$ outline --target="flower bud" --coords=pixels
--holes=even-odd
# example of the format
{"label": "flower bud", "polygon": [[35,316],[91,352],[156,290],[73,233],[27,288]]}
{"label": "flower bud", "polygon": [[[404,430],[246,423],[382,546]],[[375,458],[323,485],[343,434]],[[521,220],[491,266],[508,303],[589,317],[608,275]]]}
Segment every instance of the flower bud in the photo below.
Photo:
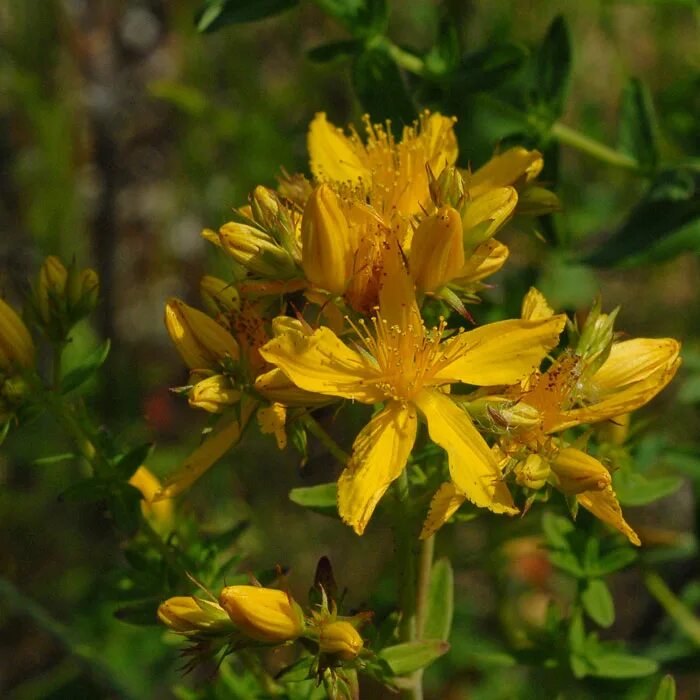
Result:
{"label": "flower bud", "polygon": [[630,413],[625,413],[611,418],[607,421],[598,425],[597,429],[600,439],[616,446],[620,446],[624,444],[629,435],[630,421]]}
{"label": "flower bud", "polygon": [[157,612],[159,620],[172,631],[180,634],[189,635],[216,636],[230,634],[236,630],[226,612],[216,603],[191,596],[176,596],[169,599],[160,605]]}
{"label": "flower bud", "polygon": [[303,612],[298,604],[284,591],[247,585],[238,585],[225,587],[220,594],[219,602],[235,624],[248,636],[257,641],[269,643],[281,643],[295,639],[303,634],[304,630]]}
{"label": "flower bud", "polygon": [[437,178],[430,174],[430,178],[429,187],[432,199],[437,207],[448,205],[458,209],[462,206],[465,195],[465,184],[462,176],[456,167],[452,166],[446,166]]}
{"label": "flower bud", "polygon": [[37,303],[40,316],[44,323],[49,324],[54,316],[61,313],[63,309],[68,273],[66,268],[57,256],[48,256],[40,269],[37,290]]}
{"label": "flower bud", "polygon": [[243,223],[229,222],[220,227],[218,235],[221,247],[237,262],[252,272],[263,277],[277,278],[289,278],[295,275],[296,267],[294,262],[289,254],[271,235],[260,229]]}
{"label": "flower bud", "polygon": [[69,269],[66,287],[66,293],[69,315],[76,321],[90,313],[97,305],[99,293],[99,278],[94,269],[86,268],[80,271],[73,264]]}
{"label": "flower bud", "polygon": [[35,350],[31,336],[27,328],[19,316],[7,303],[0,299],[0,370],[10,370],[15,367],[30,368],[34,363]]}
{"label": "flower bud", "polygon": [[614,333],[613,329],[615,319],[619,310],[619,306],[609,314],[602,313],[600,299],[597,299],[585,320],[576,347],[576,354],[586,359],[598,359],[600,365],[607,358],[613,341]]}
{"label": "flower bud", "polygon": [[354,258],[357,248],[353,231],[341,209],[339,197],[328,185],[323,184],[316,188],[311,195],[304,211],[301,224],[302,266],[309,281],[315,286],[338,295],[344,291],[351,276]]}
{"label": "flower bud", "polygon": [[504,433],[510,430],[527,430],[536,426],[541,422],[542,418],[539,410],[523,401],[517,401],[501,396],[488,396],[464,403],[468,413],[477,421],[491,432],[498,433]]}
{"label": "flower bud", "polygon": [[233,387],[229,378],[220,374],[218,374],[197,382],[192,388],[189,393],[189,404],[193,407],[200,408],[211,413],[220,413],[230,406],[238,402],[242,396],[241,392]]}
{"label": "flower bud", "polygon": [[511,187],[503,187],[489,191],[465,204],[462,215],[462,220],[464,232],[464,250],[470,250],[488,240],[503,226],[513,213],[518,200],[517,191]]}
{"label": "flower bud", "polygon": [[322,653],[337,655],[340,659],[348,661],[352,660],[357,657],[363,647],[364,642],[361,636],[350,622],[342,620],[338,620],[322,626],[319,635],[319,648]]}
{"label": "flower bud", "polygon": [[552,472],[556,478],[558,488],[566,494],[577,494],[587,491],[602,491],[611,484],[611,476],[609,472],[601,462],[589,455],[575,448],[565,448],[560,450],[557,456],[551,463]]}
{"label": "flower bud", "polygon": [[550,464],[538,454],[530,454],[526,459],[518,463],[515,467],[515,474],[517,483],[528,488],[536,490],[542,488],[545,484],[550,474]]}
{"label": "flower bud", "polygon": [[207,315],[175,298],[171,298],[167,303],[165,309],[165,322],[168,332],[184,362],[192,369],[215,369],[228,359],[237,361],[240,355],[238,343],[227,331]]}
{"label": "flower bud", "polygon": [[561,203],[555,193],[543,187],[532,185],[524,188],[518,192],[518,200],[515,212],[518,215],[533,217],[541,216],[561,210]]}
{"label": "flower bud", "polygon": [[463,229],[459,213],[449,205],[440,209],[435,214],[428,217],[421,222],[414,234],[411,247],[410,260],[411,271],[417,286],[422,291],[431,292],[443,287],[457,275],[464,265]]}
{"label": "flower bud", "polygon": [[145,466],[140,466],[129,479],[129,483],[140,491],[143,497],[141,504],[141,510],[145,518],[152,520],[167,529],[171,524],[173,519],[173,504],[171,499],[164,499],[152,502],[153,497],[161,490],[161,484],[157,477]]}
{"label": "flower bud", "polygon": [[237,289],[233,284],[212,276],[205,276],[201,279],[200,286],[200,293],[204,304],[207,309],[212,315],[222,314],[238,311],[240,307],[240,297]]}

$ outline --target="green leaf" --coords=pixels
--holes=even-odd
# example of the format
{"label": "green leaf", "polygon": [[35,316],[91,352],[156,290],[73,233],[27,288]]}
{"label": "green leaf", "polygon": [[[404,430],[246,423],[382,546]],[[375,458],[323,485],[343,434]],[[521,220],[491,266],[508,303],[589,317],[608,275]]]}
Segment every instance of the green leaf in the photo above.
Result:
{"label": "green leaf", "polygon": [[31,463],[37,466],[49,465],[75,459],[79,457],[74,453],[64,453],[36,459]]}
{"label": "green leaf", "polygon": [[195,24],[199,32],[209,33],[228,25],[255,21],[278,14],[297,5],[299,0],[206,0],[195,14]]}
{"label": "green leaf", "polygon": [[656,167],[658,160],[658,132],[656,118],[650,93],[645,84],[636,78],[631,78],[624,87],[621,101],[618,146],[621,151],[636,159],[641,166],[648,169],[652,169]]}
{"label": "green leaf", "polygon": [[450,75],[451,89],[472,93],[493,90],[512,76],[520,69],[528,55],[527,49],[517,44],[504,44],[500,46],[490,47],[463,57],[455,71]]}
{"label": "green leaf", "polygon": [[93,502],[105,498],[108,494],[113,483],[112,481],[106,479],[96,478],[88,478],[75,482],[59,495],[59,500],[66,502]]}
{"label": "green leaf", "polygon": [[647,477],[642,474],[628,470],[619,470],[613,477],[614,489],[622,506],[641,506],[658,500],[675,492],[682,485],[682,479],[676,476],[660,477]]}
{"label": "green leaf", "polygon": [[131,535],[136,532],[141,522],[141,505],[142,495],[140,491],[126,482],[119,484],[113,484],[108,503],[115,525],[119,531],[127,535]]}
{"label": "green leaf", "polygon": [[547,510],[542,517],[542,528],[547,544],[551,547],[557,549],[569,549],[569,542],[567,536],[574,531],[575,527],[569,519],[561,516],[556,515]]}
{"label": "green leaf", "polygon": [[94,374],[105,362],[109,353],[111,345],[108,338],[104,343],[91,353],[82,364],[68,372],[62,379],[60,385],[60,393],[66,394],[78,388],[94,375]]}
{"label": "green leaf", "polygon": [[275,676],[276,680],[286,683],[302,681],[312,677],[311,665],[313,660],[313,657],[306,656],[301,658],[291,665],[284,668]]}
{"label": "green leaf", "polygon": [[373,48],[362,52],[355,60],[352,75],[354,89],[364,110],[370,114],[373,121],[378,123],[390,119],[395,130],[400,130],[403,125],[411,124],[417,116],[415,108],[406,88],[403,75],[392,58],[381,48]]}
{"label": "green leaf", "polygon": [[537,55],[536,72],[536,93],[541,103],[545,105],[552,120],[556,119],[562,114],[570,83],[570,79],[572,55],[569,29],[563,16],[559,15],[552,22]]}
{"label": "green leaf", "polygon": [[124,455],[119,458],[114,465],[115,470],[122,476],[127,479],[131,477],[137,469],[145,463],[153,448],[153,443],[145,443],[134,448]]}
{"label": "green leaf", "polygon": [[444,557],[435,562],[431,570],[424,626],[422,635],[423,639],[438,639],[448,641],[452,624],[454,596],[454,576],[450,560]]}
{"label": "green leaf", "polygon": [[634,208],[623,225],[619,228],[592,253],[585,259],[589,264],[604,267],[617,265],[657,244],[680,229],[700,219],[700,165],[689,164],[665,171],[658,175],[643,198]]}
{"label": "green leaf", "polygon": [[599,626],[607,628],[613,624],[615,617],[614,603],[608,587],[602,579],[591,579],[588,582],[581,596],[581,601],[586,612]]}
{"label": "green leaf", "polygon": [[666,675],[661,681],[655,695],[653,700],[675,700],[676,696],[676,686],[674,678],[670,675]]}
{"label": "green leaf", "polygon": [[307,55],[310,60],[316,63],[324,63],[332,61],[340,57],[346,57],[354,55],[360,50],[362,46],[361,42],[354,40],[340,40],[331,42],[315,47],[308,51]]}
{"label": "green leaf", "polygon": [[425,667],[447,652],[450,646],[447,642],[440,640],[424,640],[404,643],[382,649],[377,655],[378,659],[386,663],[394,675],[399,676],[408,674]]}
{"label": "green leaf", "polygon": [[389,16],[389,8],[386,0],[315,0],[316,4],[326,13],[345,26],[355,37],[369,38],[383,34],[387,27]]}
{"label": "green leaf", "polygon": [[591,668],[589,675],[602,678],[621,679],[627,679],[643,677],[653,674],[659,669],[656,661],[643,657],[617,652],[605,652],[586,658]]}
{"label": "green leaf", "polygon": [[623,568],[634,561],[637,557],[637,552],[630,547],[620,547],[604,554],[599,557],[596,563],[589,567],[589,574],[596,576],[603,576]]}
{"label": "green leaf", "polygon": [[303,487],[292,489],[289,494],[290,501],[316,512],[326,515],[337,517],[337,484],[334,482],[308,487]]}

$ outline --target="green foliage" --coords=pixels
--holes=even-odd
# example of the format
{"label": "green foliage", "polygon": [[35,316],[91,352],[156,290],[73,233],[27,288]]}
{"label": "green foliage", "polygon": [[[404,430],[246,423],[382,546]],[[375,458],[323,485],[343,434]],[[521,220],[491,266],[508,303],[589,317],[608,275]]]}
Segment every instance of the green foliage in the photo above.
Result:
{"label": "green foliage", "polygon": [[570,33],[565,18],[560,15],[553,20],[536,56],[535,91],[535,99],[539,110],[551,121],[557,119],[563,112],[571,77],[572,53]]}
{"label": "green foliage", "polygon": [[658,129],[654,108],[648,87],[639,79],[631,78],[625,86],[621,101],[618,144],[621,150],[634,158],[642,168],[653,171],[659,160]]}
{"label": "green foliage", "polygon": [[425,640],[421,641],[409,642],[383,648],[376,656],[381,663],[386,664],[391,674],[398,676],[406,675],[429,665],[449,650],[449,644],[441,640]]}
{"label": "green foliage", "polygon": [[454,576],[451,563],[448,558],[441,558],[435,562],[431,570],[424,626],[422,635],[423,639],[437,639],[445,641],[449,640],[452,623],[454,604]]}
{"label": "green foliage", "polygon": [[256,21],[277,14],[293,7],[298,4],[298,0],[206,0],[196,14],[195,19],[197,29],[201,32],[212,32],[229,25]]}

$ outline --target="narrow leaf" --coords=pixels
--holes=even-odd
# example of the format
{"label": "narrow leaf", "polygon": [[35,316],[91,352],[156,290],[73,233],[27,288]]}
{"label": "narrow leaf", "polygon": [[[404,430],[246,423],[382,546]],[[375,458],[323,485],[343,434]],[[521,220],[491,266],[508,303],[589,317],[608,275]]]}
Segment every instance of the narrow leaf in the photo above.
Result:
{"label": "narrow leaf", "polygon": [[602,678],[621,679],[627,679],[644,677],[654,673],[659,669],[656,661],[644,657],[615,652],[605,652],[588,659],[591,668],[589,675]]}
{"label": "narrow leaf", "polygon": [[153,443],[145,443],[134,448],[118,459],[114,466],[119,475],[125,478],[131,477],[136,470],[145,463],[153,448]]}
{"label": "narrow leaf", "polygon": [[666,675],[661,681],[653,700],[675,700],[676,696],[676,686],[674,678],[670,675]]}
{"label": "narrow leaf", "polygon": [[106,341],[88,356],[82,364],[68,372],[62,379],[60,386],[60,393],[65,394],[70,392],[84,384],[105,362],[109,353],[111,344],[109,338]]}
{"label": "narrow leaf", "polygon": [[605,582],[601,579],[593,579],[589,580],[581,596],[581,601],[586,612],[592,620],[602,627],[608,628],[613,624],[615,617],[615,612],[613,599]]}
{"label": "narrow leaf", "polygon": [[424,626],[422,635],[423,639],[438,639],[448,641],[452,623],[454,599],[454,576],[450,561],[445,557],[435,562],[431,571]]}
{"label": "narrow leaf", "polygon": [[560,15],[554,19],[549,28],[537,56],[536,73],[536,92],[541,102],[546,105],[553,120],[561,115],[569,88],[572,56],[570,33],[564,17]]}
{"label": "narrow leaf", "polygon": [[636,78],[632,78],[628,82],[623,91],[620,110],[619,135],[618,143],[620,150],[635,158],[642,166],[651,169],[655,167],[658,161],[658,134],[656,118],[653,105],[649,91],[645,84]]}
{"label": "narrow leaf", "polygon": [[337,516],[337,487],[335,482],[334,482],[308,487],[303,487],[292,489],[289,494],[290,501],[319,513],[326,515]]}
{"label": "narrow leaf", "polygon": [[354,40],[339,40],[320,45],[313,48],[308,51],[307,55],[310,60],[316,63],[324,63],[332,61],[337,58],[351,56],[357,53],[361,47],[361,42]]}
{"label": "narrow leaf", "polygon": [[409,642],[385,648],[378,653],[377,657],[388,665],[394,675],[399,676],[405,675],[427,666],[449,650],[449,643],[439,640]]}
{"label": "narrow leaf", "polygon": [[198,31],[205,33],[212,32],[228,25],[255,21],[278,14],[298,4],[298,0],[205,0],[204,4],[200,7],[195,16],[195,23]]}

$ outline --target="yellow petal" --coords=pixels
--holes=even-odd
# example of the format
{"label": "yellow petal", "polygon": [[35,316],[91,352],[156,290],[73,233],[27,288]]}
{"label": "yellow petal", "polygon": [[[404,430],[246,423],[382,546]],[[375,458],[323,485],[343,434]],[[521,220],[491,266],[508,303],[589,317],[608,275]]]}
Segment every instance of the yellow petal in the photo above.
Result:
{"label": "yellow petal", "polygon": [[495,273],[503,266],[509,255],[509,250],[505,245],[492,238],[477,246],[472,252],[462,268],[456,276],[455,284],[459,286],[466,286],[479,281]]}
{"label": "yellow petal", "polygon": [[461,494],[451,481],[442,485],[436,493],[431,501],[429,512],[424,524],[420,535],[420,539],[426,539],[431,536],[441,528],[466,500],[465,496]]}
{"label": "yellow petal", "polygon": [[492,452],[465,412],[443,393],[427,390],[418,394],[415,399],[416,404],[426,418],[431,439],[448,452],[450,474],[453,482],[458,490],[477,506],[487,508],[497,513],[515,514],[519,511],[514,505],[510,493],[502,479],[502,474]]}
{"label": "yellow petal", "polygon": [[487,191],[467,204],[462,219],[464,231],[464,244],[466,248],[472,248],[489,239],[503,226],[513,213],[516,206],[518,198],[516,190],[510,186]]}
{"label": "yellow petal", "polygon": [[353,141],[344,135],[343,131],[327,121],[325,113],[317,113],[310,125],[307,142],[310,156],[310,167],[315,178],[319,180],[333,180],[342,182],[349,181],[356,183],[361,180],[366,183],[370,182],[371,175],[362,158],[364,148],[360,144]]}
{"label": "yellow petal", "polygon": [[556,478],[558,488],[563,492],[569,494],[576,494],[586,491],[601,491],[611,485],[611,474],[600,461],[576,448],[568,447],[560,450],[554,460],[551,461],[551,469]]}
{"label": "yellow petal", "polygon": [[578,502],[585,508],[602,521],[613,527],[626,536],[632,544],[639,546],[641,543],[638,536],[625,520],[620,506],[615,493],[611,486],[599,491],[588,491],[581,493],[576,496]]}
{"label": "yellow petal", "polygon": [[521,310],[521,318],[529,320],[537,320],[549,318],[555,314],[553,310],[542,293],[534,287],[531,287],[523,300]]}
{"label": "yellow petal", "polygon": [[233,417],[222,420],[176,471],[169,475],[165,480],[163,486],[153,499],[154,501],[177,496],[186,490],[194,483],[239,440],[243,430],[255,406],[254,402],[243,403],[240,420]]}
{"label": "yellow petal", "polygon": [[184,362],[192,369],[214,369],[227,358],[237,361],[239,357],[239,348],[235,339],[215,321],[202,312],[172,297],[167,303],[165,309],[165,322],[168,332]]}
{"label": "yellow petal", "polygon": [[278,368],[277,368],[258,376],[255,382],[255,390],[270,401],[280,403],[286,406],[317,406],[322,405],[331,401],[328,396],[303,390],[298,387]]}
{"label": "yellow petal", "polygon": [[27,328],[17,313],[7,303],[0,299],[0,369],[8,369],[15,364],[28,368],[33,365],[35,352],[32,338]]}
{"label": "yellow petal", "polygon": [[469,191],[473,198],[491,189],[515,184],[523,180],[527,182],[537,177],[543,166],[543,160],[541,154],[536,151],[528,151],[521,147],[514,147],[499,155],[493,157],[483,166],[474,172],[469,183]]}
{"label": "yellow petal", "polygon": [[443,343],[444,362],[454,357],[435,376],[435,380],[453,383],[457,381],[482,386],[514,384],[537,369],[548,351],[557,345],[566,320],[565,315],[557,315],[548,319],[534,320],[508,320],[492,323],[460,334]]}
{"label": "yellow petal", "polygon": [[270,406],[261,408],[257,411],[257,418],[260,429],[263,434],[274,434],[279,449],[282,450],[286,448],[287,440],[285,429],[286,417],[286,407],[279,403],[275,403]]}
{"label": "yellow petal", "polygon": [[444,117],[439,113],[432,113],[427,119],[423,118],[421,122],[421,138],[424,142],[426,159],[431,171],[437,175],[447,166],[455,165],[458,155],[458,147],[454,129],[455,117]]}
{"label": "yellow petal", "polygon": [[172,523],[173,517],[173,502],[169,499],[163,499],[153,502],[154,498],[161,488],[161,484],[158,478],[145,466],[140,466],[129,479],[129,483],[140,491],[143,497],[141,508],[144,517],[151,518],[159,525],[165,528],[169,527]]}
{"label": "yellow petal", "polygon": [[374,384],[378,374],[360,354],[347,347],[330,329],[322,327],[309,336],[295,332],[286,333],[269,341],[260,351],[264,359],[277,366],[299,387],[307,391],[356,400],[366,403],[376,403],[384,400],[384,395]]}
{"label": "yellow petal", "polygon": [[415,407],[393,400],[364,427],[355,440],[351,459],[338,481],[338,507],[341,518],[361,536],[378,502],[389,486],[402,472],[415,441],[417,422]]}

